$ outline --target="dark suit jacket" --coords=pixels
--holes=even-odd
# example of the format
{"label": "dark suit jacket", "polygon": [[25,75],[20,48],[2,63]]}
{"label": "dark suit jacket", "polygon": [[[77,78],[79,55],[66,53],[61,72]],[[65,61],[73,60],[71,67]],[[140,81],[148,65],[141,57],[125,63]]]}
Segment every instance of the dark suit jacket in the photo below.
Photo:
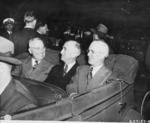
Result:
{"label": "dark suit jacket", "polygon": [[45,36],[47,35],[43,35],[37,32],[36,33],[36,37],[40,38],[40,40],[41,38],[44,43],[45,47],[48,47],[48,43],[49,41],[47,37]]}
{"label": "dark suit jacket", "polygon": [[30,93],[24,85],[20,82],[13,79],[11,81],[5,89],[0,96],[0,116],[4,116],[4,115],[8,114],[10,115],[14,113],[22,110],[26,110],[32,108],[37,106],[34,103],[34,101],[35,101],[31,94],[28,93]]}
{"label": "dark suit jacket", "polygon": [[64,64],[57,65],[53,67],[48,76],[48,77],[45,82],[55,85],[65,90],[66,90],[66,85],[70,82],[71,78],[75,73],[76,69],[78,65],[78,63],[76,63],[68,72],[64,77],[63,74]]}
{"label": "dark suit jacket", "polygon": [[103,65],[97,72],[88,84],[87,78],[90,67],[91,66],[85,65],[83,66],[79,66],[77,69],[76,73],[72,78],[70,82],[71,83],[67,85],[66,90],[69,95],[72,93],[84,93],[86,91],[97,87],[103,85],[103,84],[107,79],[110,75],[111,73],[112,72]]}
{"label": "dark suit jacket", "polygon": [[11,40],[11,38],[13,34],[14,33],[9,34],[6,30],[3,30],[0,34],[1,36],[9,40]]}
{"label": "dark suit jacket", "polygon": [[50,62],[49,61],[46,56],[41,61],[38,65],[36,69],[33,69],[32,62],[30,54],[29,56],[24,58],[20,59],[22,61],[22,65],[20,66],[16,66],[14,70],[12,71],[12,75],[18,76],[26,78],[28,78],[36,80],[43,82],[47,78],[48,74],[54,65]]}
{"label": "dark suit jacket", "polygon": [[23,53],[27,52],[28,46],[28,44],[29,40],[35,37],[36,37],[36,31],[34,29],[30,28],[25,28],[22,30],[17,32],[12,35],[12,39],[10,39],[14,42],[15,48],[14,54],[15,56]]}

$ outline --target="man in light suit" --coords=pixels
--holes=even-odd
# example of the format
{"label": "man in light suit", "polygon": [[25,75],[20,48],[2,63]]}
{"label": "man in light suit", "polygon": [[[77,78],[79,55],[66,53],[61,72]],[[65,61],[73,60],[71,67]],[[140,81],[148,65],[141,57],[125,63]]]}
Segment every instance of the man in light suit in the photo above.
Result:
{"label": "man in light suit", "polygon": [[36,80],[43,82],[47,78],[48,74],[53,66],[55,65],[51,63],[47,57],[49,56],[47,55],[46,54],[46,49],[44,45],[44,42],[39,38],[34,38],[29,41],[29,46],[28,50],[30,54],[31,55],[25,55],[24,57],[24,53],[22,58],[22,56],[18,56],[22,59],[19,59],[23,62],[22,66],[18,66],[13,70],[12,74],[16,76],[25,77],[23,78],[28,78]]}
{"label": "man in light suit", "polygon": [[104,83],[107,79],[110,76],[111,72],[108,68],[105,67],[104,62],[105,58],[107,58],[109,54],[109,48],[107,44],[102,40],[94,40],[90,45],[88,51],[88,63],[91,65],[79,66],[77,69],[76,73],[72,78],[70,84],[67,85],[66,90],[69,95],[72,96],[75,94],[78,94],[83,93],[90,90],[95,88],[104,84]]}
{"label": "man in light suit", "polygon": [[11,115],[17,112],[30,109],[31,108],[35,108],[36,106],[36,101],[32,94],[31,93],[21,81],[17,80],[11,76],[11,70],[13,65],[19,65],[22,63],[21,61],[17,59],[12,57],[14,50],[14,44],[10,41],[0,36],[0,119],[5,119],[5,115]]}
{"label": "man in light suit", "polygon": [[73,40],[70,40],[64,43],[63,48],[60,53],[61,53],[61,59],[64,63],[54,66],[50,72],[47,79],[46,80],[47,83],[53,84],[65,90],[66,90],[66,85],[70,82],[71,78],[75,73],[76,69],[79,65],[77,61],[76,62],[77,57],[81,54],[80,44],[77,42]]}

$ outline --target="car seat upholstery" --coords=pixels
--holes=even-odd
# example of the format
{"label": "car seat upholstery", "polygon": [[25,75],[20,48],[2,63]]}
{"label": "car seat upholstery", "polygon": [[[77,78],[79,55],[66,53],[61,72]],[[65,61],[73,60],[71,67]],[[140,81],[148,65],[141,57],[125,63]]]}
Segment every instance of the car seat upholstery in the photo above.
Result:
{"label": "car seat upholstery", "polygon": [[106,59],[104,63],[105,63],[106,67],[112,70],[112,74],[110,75],[109,79],[120,79],[128,83],[128,84],[132,84],[133,83],[136,76],[136,75],[138,68],[138,61],[132,57],[127,55],[119,54],[113,54],[111,55]]}

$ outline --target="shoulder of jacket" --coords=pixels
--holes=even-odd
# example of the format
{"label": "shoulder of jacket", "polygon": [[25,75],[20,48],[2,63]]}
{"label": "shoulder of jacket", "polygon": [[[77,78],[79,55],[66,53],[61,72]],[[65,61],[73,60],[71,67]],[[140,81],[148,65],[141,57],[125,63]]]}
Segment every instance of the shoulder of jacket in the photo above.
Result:
{"label": "shoulder of jacket", "polygon": [[90,66],[88,65],[80,65],[82,66],[78,66],[77,69],[80,70],[85,70],[89,69]]}

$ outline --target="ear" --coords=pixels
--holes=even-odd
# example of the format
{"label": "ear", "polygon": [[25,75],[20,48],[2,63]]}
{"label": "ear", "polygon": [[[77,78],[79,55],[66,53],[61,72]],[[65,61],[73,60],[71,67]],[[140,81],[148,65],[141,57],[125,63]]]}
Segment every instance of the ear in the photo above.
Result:
{"label": "ear", "polygon": [[28,50],[31,55],[32,53],[32,51],[29,47]]}

